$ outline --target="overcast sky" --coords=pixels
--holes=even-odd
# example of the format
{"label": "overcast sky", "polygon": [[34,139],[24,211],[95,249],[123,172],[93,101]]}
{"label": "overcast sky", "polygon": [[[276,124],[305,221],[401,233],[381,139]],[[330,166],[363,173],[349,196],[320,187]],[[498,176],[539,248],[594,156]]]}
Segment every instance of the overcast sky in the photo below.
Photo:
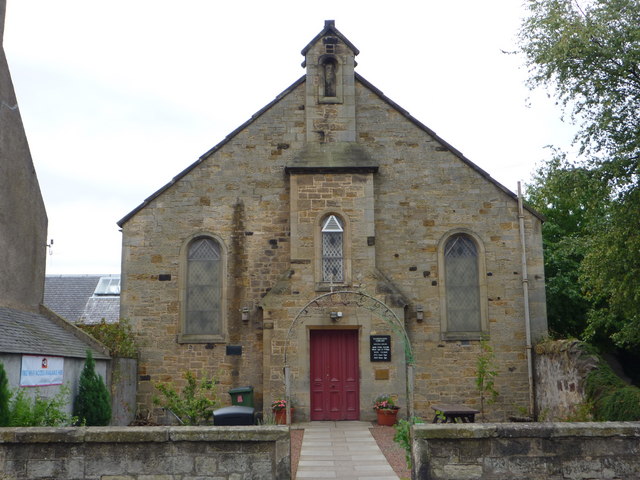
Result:
{"label": "overcast sky", "polygon": [[356,71],[513,192],[519,179],[526,183],[537,165],[549,156],[546,145],[568,146],[574,129],[560,122],[560,111],[543,91],[531,93],[524,84],[527,75],[521,57],[502,53],[514,50],[517,31],[525,12],[519,0],[373,1],[308,2],[304,1],[130,0],[8,0],[4,44],[21,112],[49,218],[49,236],[55,243],[47,261],[47,274],[120,273],[121,234],[115,223],[304,74],[300,51],[323,28],[325,19],[335,19],[337,28],[360,50]]}

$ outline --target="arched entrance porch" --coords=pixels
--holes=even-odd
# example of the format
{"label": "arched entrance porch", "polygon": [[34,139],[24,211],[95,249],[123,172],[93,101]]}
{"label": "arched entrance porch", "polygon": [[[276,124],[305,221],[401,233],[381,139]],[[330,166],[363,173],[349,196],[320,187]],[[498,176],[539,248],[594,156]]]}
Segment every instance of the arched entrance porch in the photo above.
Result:
{"label": "arched entrance porch", "polygon": [[[325,293],[317,296],[305,304],[294,317],[288,329],[284,346],[284,375],[286,403],[290,407],[292,394],[291,357],[290,351],[292,344],[296,344],[297,370],[301,369],[301,360],[309,362],[309,406],[311,410],[313,389],[313,365],[312,338],[327,337],[340,338],[339,331],[357,331],[359,342],[358,358],[362,361],[358,369],[358,393],[364,380],[368,380],[364,386],[365,394],[358,403],[361,411],[373,393],[391,393],[385,390],[390,386],[403,385],[408,418],[413,417],[413,389],[414,367],[413,354],[410,341],[403,322],[393,308],[371,295],[360,291],[342,290]],[[389,343],[380,347],[378,340],[384,341],[389,336]],[[291,412],[287,408],[287,424],[291,423]],[[397,349],[393,345],[402,347],[402,355],[397,355]],[[395,378],[390,372],[401,374],[403,379]],[[378,335],[379,331],[391,335]],[[303,325],[307,326],[306,330],[299,329]],[[379,364],[388,368],[377,368]],[[364,351],[368,341],[368,350]],[[298,381],[298,390],[302,382]],[[319,334],[313,331],[325,332]],[[369,355],[367,361],[365,353]]]}

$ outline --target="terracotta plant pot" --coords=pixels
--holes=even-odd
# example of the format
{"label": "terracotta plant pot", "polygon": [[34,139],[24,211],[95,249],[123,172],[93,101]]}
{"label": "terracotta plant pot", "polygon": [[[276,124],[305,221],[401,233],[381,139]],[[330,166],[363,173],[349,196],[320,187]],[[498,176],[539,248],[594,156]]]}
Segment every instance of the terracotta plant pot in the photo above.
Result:
{"label": "terracotta plant pot", "polygon": [[377,416],[377,424],[385,426],[392,426],[396,424],[397,420],[397,416],[399,408],[393,409],[380,409],[376,410]]}
{"label": "terracotta plant pot", "polygon": [[[286,425],[286,409],[283,409],[279,410],[273,410],[273,411],[275,418],[276,424],[282,425]],[[294,413],[295,409],[295,407],[290,407],[291,413],[291,420],[293,420]]]}

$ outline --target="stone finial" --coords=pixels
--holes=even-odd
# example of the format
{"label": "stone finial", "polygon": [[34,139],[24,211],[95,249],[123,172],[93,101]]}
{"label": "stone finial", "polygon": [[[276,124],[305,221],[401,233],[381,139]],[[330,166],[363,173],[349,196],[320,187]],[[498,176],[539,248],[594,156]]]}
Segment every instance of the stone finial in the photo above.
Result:
{"label": "stone finial", "polygon": [[325,29],[330,28],[335,28],[335,20],[325,20]]}

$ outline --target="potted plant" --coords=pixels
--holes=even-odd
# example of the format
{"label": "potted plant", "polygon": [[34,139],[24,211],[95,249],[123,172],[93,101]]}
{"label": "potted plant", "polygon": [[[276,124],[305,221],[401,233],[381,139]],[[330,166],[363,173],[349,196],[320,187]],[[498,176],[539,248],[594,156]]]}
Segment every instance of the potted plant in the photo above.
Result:
{"label": "potted plant", "polygon": [[376,410],[377,416],[377,422],[379,425],[392,426],[397,422],[397,414],[400,408],[396,404],[393,396],[385,394],[377,397],[374,402],[374,410]]}
{"label": "potted plant", "polygon": [[[272,402],[272,412],[274,413],[276,424],[280,424],[285,425],[286,423],[286,415],[287,403],[286,399],[278,399]],[[294,407],[290,404],[291,416],[292,420],[294,412]]]}

